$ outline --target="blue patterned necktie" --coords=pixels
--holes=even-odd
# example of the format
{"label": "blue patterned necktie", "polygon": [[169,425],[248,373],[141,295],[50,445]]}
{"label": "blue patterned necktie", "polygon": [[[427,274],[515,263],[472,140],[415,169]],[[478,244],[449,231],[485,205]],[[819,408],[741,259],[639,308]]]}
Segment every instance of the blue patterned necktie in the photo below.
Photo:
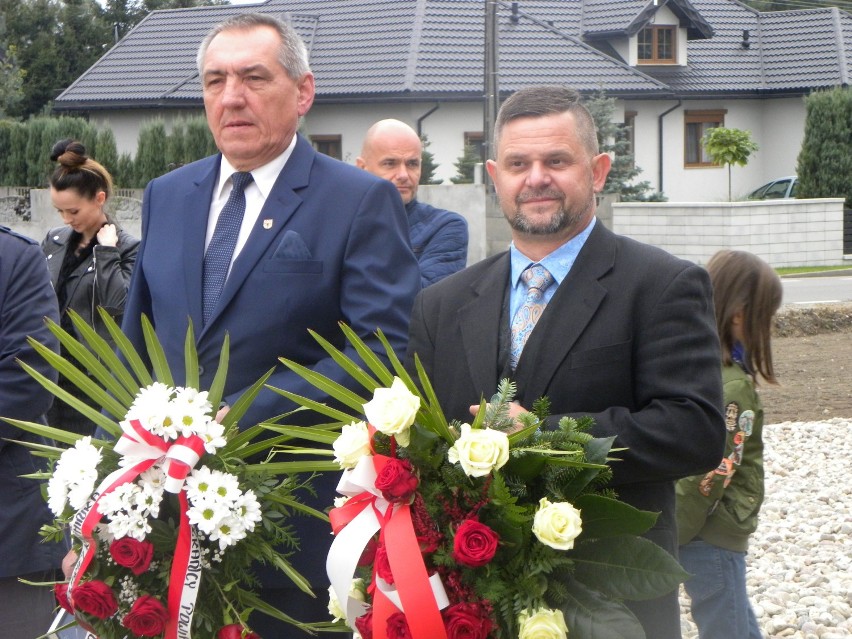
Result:
{"label": "blue patterned necktie", "polygon": [[527,287],[527,296],[523,303],[514,316],[511,326],[511,364],[513,371],[517,366],[518,361],[528,338],[545,307],[544,292],[555,280],[548,270],[539,264],[534,264],[528,268],[521,274],[521,278]]}
{"label": "blue patterned necktie", "polygon": [[230,266],[245,211],[245,197],[244,190],[253,180],[252,174],[247,172],[234,172],[231,177],[233,186],[228,199],[218,218],[214,232],[204,257],[203,270],[203,320],[206,325],[211,316],[222,291]]}

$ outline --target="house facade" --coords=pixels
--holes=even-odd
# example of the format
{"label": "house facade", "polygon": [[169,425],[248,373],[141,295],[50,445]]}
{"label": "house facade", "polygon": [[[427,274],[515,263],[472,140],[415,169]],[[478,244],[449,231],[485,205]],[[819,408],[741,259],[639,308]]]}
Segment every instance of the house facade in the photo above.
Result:
{"label": "house facade", "polygon": [[159,116],[167,122],[204,112],[194,54],[208,29],[237,12],[257,11],[288,18],[306,42],[317,85],[317,97],[301,128],[319,150],[354,164],[367,128],[378,119],[393,117],[407,122],[428,138],[439,178],[450,179],[466,144],[483,145],[485,22],[486,1],[497,4],[497,82],[501,99],[523,87],[544,84],[569,85],[590,96],[601,91],[617,100],[616,121],[630,127],[634,159],[644,179],[674,202],[718,201],[727,199],[728,171],[709,162],[698,141],[710,126],[749,129],[760,148],[747,165],[731,172],[734,198],[775,177],[794,173],[805,124],[804,96],[815,90],[848,85],[852,66],[852,15],[834,8],[760,13],[734,0],[434,0],[269,0],[258,4],[157,11],[150,14],[55,100],[56,112],[81,113],[115,131],[120,152],[135,152],[138,131],[145,121]]}

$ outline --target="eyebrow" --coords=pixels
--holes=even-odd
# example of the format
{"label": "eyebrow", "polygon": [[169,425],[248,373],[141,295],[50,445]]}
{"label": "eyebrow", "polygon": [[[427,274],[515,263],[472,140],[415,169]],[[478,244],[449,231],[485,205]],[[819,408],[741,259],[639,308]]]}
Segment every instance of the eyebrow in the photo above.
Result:
{"label": "eyebrow", "polygon": [[[268,72],[268,69],[265,65],[257,63],[259,64],[248,65],[237,70],[236,74],[239,76],[244,76],[251,73],[259,71]],[[202,78],[212,75],[216,76],[227,75],[227,71],[220,69],[215,68],[204,71]]]}

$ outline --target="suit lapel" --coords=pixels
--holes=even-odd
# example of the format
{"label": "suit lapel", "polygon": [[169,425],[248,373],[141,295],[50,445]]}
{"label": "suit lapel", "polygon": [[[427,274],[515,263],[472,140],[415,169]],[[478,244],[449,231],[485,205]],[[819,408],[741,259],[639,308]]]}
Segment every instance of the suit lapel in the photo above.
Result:
{"label": "suit lapel", "polygon": [[283,227],[303,201],[297,190],[307,186],[315,152],[309,143],[300,136],[291,156],[278,177],[245,244],[233,265],[217,305],[217,309],[211,317],[208,325],[212,324],[215,319],[232,300],[247,278],[256,267],[275,239],[280,238]]}
{"label": "suit lapel", "polygon": [[202,303],[203,283],[203,260],[210,205],[220,166],[220,154],[211,158],[209,170],[197,181],[184,198],[182,210],[183,232],[183,243],[178,245],[183,251],[186,298],[191,319],[197,335],[203,325]]}
{"label": "suit lapel", "polygon": [[600,278],[611,270],[615,256],[614,235],[598,220],[593,231],[587,240],[566,279],[562,282],[549,303],[525,346],[516,371],[516,379],[525,405],[544,395],[557,370],[562,366],[570,351],[596,313],[609,291],[598,282]]}
{"label": "suit lapel", "polygon": [[509,253],[499,257],[492,268],[485,269],[483,277],[471,284],[472,298],[470,302],[459,309],[458,316],[464,353],[475,389],[495,389],[498,376],[498,340],[504,295],[509,279]]}

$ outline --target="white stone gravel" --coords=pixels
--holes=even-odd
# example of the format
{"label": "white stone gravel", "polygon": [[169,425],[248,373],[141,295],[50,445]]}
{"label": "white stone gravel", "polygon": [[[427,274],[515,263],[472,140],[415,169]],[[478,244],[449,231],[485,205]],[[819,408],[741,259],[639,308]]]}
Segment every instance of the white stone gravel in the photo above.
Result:
{"label": "white stone gravel", "polygon": [[[766,638],[815,639],[852,639],[852,419],[833,418],[822,422],[789,422],[764,426],[766,486],[766,498],[762,508],[758,529],[751,539],[747,567],[747,583],[754,610]],[[689,613],[688,599],[681,590],[683,639],[695,639],[699,636]]]}

